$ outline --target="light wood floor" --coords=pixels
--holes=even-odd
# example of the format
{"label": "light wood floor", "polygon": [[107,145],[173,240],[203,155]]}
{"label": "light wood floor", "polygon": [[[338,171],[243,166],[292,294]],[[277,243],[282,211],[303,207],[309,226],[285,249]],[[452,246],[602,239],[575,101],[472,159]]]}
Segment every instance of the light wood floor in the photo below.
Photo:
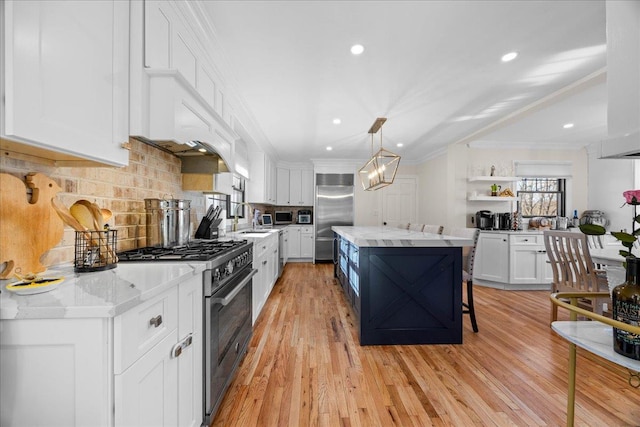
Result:
{"label": "light wood floor", "polygon": [[[480,333],[472,333],[468,317],[464,316],[464,341],[463,345],[359,346],[353,323],[353,315],[333,277],[332,264],[287,264],[255,325],[249,351],[229,389],[214,421],[213,426],[462,426],[479,425],[560,426],[566,423],[567,362],[568,345],[550,330],[548,292],[503,291],[474,286]],[[640,390],[629,387],[627,371],[578,349],[576,409],[576,426],[640,426]],[[560,312],[560,320],[566,319],[565,313]]]}

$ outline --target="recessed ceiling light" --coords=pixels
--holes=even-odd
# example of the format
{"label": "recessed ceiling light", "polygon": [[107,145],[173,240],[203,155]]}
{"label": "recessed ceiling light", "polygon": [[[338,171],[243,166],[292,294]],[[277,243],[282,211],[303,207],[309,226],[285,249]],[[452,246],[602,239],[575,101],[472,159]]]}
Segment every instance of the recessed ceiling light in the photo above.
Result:
{"label": "recessed ceiling light", "polygon": [[335,124],[336,125],[341,124],[341,119],[339,118],[334,118],[333,120],[333,124]]}
{"label": "recessed ceiling light", "polygon": [[574,125],[573,123],[567,123],[563,125],[564,130],[565,129],[569,129],[575,126]]}
{"label": "recessed ceiling light", "polygon": [[332,149],[332,147],[331,146],[327,146],[326,149],[327,151],[331,151]]}
{"label": "recessed ceiling light", "polygon": [[396,146],[399,147],[403,147],[403,143],[397,143]]}
{"label": "recessed ceiling light", "polygon": [[363,45],[357,44],[356,44],[351,47],[351,53],[354,55],[359,55],[363,53],[364,49]]}
{"label": "recessed ceiling light", "polygon": [[199,148],[198,150],[199,152],[203,152],[203,153],[207,152],[207,150],[203,148]]}
{"label": "recessed ceiling light", "polygon": [[510,52],[506,54],[503,55],[501,59],[503,63],[504,62],[509,62],[513,60],[518,56],[518,52],[517,52],[513,51],[515,52]]}

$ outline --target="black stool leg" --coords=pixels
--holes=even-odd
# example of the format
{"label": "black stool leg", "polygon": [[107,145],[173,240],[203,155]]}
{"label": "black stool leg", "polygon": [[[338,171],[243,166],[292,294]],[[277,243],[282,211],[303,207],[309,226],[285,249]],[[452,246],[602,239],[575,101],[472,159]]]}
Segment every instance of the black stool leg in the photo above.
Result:
{"label": "black stool leg", "polygon": [[463,313],[470,315],[470,319],[472,324],[472,328],[475,333],[479,332],[476,319],[475,314],[473,299],[473,285],[472,280],[467,280],[467,303],[463,303],[463,306],[467,308],[467,310],[463,310]]}

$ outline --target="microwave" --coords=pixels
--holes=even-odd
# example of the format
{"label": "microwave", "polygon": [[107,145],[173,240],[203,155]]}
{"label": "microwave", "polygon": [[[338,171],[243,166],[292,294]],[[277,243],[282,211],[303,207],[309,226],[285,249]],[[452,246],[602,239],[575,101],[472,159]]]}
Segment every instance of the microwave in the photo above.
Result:
{"label": "microwave", "polygon": [[275,211],[275,215],[274,222],[276,225],[281,224],[291,224],[293,221],[293,215],[292,211]]}

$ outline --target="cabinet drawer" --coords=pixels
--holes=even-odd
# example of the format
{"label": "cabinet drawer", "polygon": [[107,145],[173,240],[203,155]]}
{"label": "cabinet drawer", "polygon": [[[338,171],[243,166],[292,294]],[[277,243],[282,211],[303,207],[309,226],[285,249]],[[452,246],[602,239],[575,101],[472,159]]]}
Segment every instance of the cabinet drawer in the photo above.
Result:
{"label": "cabinet drawer", "polygon": [[177,287],[137,306],[115,318],[114,325],[114,368],[115,374],[121,373],[170,333],[177,328],[178,289]]}
{"label": "cabinet drawer", "polygon": [[313,227],[311,226],[305,226],[301,227],[301,234],[313,234]]}
{"label": "cabinet drawer", "polygon": [[524,234],[526,235],[510,235],[510,245],[530,245],[534,246],[539,245],[543,246],[544,244],[543,235]]}

